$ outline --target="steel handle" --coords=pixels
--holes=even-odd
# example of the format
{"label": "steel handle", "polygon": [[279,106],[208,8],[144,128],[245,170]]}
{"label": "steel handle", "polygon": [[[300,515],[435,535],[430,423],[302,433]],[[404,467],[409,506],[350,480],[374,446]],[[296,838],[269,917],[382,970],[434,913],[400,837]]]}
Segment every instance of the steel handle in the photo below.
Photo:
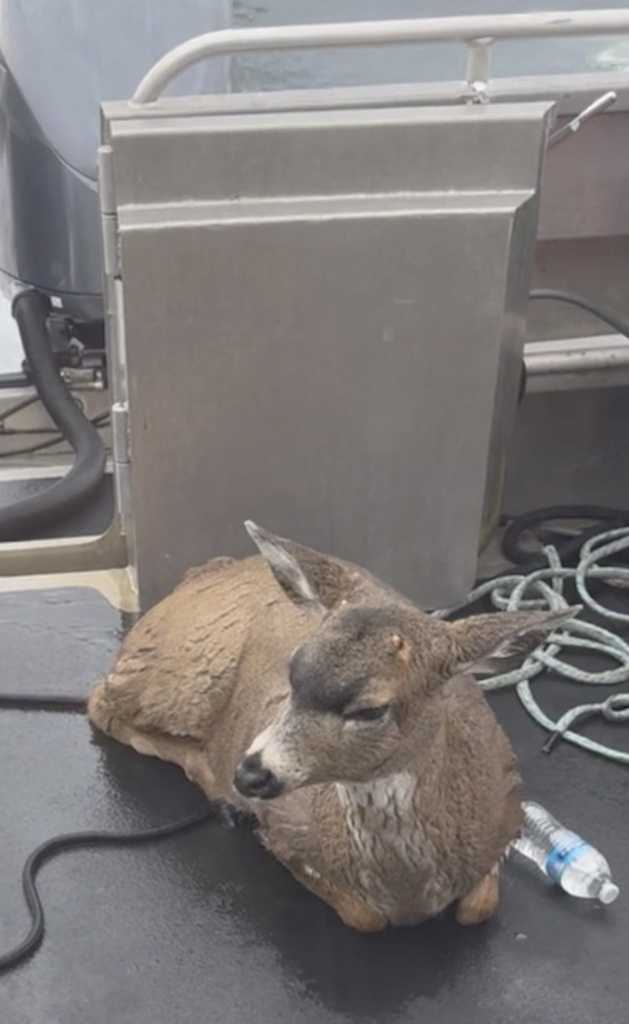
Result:
{"label": "steel handle", "polygon": [[551,134],[548,140],[548,147],[550,148],[581,129],[582,125],[588,120],[597,114],[607,111],[617,101],[617,93],[614,91],[608,91],[591,103],[580,113],[559,129]]}
{"label": "steel handle", "polygon": [[224,30],[207,33],[186,41],[165,54],[146,74],[135,91],[132,103],[143,104],[156,101],[169,83],[186,68],[202,59],[219,55],[292,49],[388,45],[398,43],[456,41],[469,45],[479,40],[486,42],[498,39],[562,36],[629,34],[629,9],[618,10],[542,12],[538,13],[395,20]]}

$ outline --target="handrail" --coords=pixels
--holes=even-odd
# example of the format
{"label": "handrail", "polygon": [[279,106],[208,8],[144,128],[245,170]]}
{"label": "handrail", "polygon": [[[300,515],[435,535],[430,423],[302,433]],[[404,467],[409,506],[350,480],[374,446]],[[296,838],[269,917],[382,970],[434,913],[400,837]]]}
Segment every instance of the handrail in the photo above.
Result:
{"label": "handrail", "polygon": [[394,20],[221,30],[197,36],[177,46],[163,56],[146,74],[135,91],[132,103],[143,104],[156,101],[166,86],[181,72],[192,64],[209,57],[247,52],[275,51],[287,49],[368,46],[410,43],[457,41],[467,45],[470,52],[467,75],[468,83],[473,90],[476,84],[482,86],[487,76],[487,57],[489,44],[498,39],[539,38],[565,36],[629,34],[629,8],[614,10],[586,10]]}

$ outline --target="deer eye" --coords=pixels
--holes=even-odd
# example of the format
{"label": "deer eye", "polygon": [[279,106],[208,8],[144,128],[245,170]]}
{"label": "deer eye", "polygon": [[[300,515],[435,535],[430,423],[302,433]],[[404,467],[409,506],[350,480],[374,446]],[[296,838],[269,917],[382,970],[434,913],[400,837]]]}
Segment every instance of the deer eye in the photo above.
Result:
{"label": "deer eye", "polygon": [[360,708],[344,714],[344,720],[362,722],[371,722],[380,720],[385,717],[391,706],[389,703],[384,705]]}

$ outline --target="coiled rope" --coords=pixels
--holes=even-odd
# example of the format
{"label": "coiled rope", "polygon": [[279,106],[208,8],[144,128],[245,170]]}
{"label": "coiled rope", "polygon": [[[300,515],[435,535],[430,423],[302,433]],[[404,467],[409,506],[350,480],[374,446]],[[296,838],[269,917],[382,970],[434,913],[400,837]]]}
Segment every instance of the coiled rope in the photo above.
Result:
{"label": "coiled rope", "polygon": [[[517,670],[480,679],[478,684],[485,690],[492,691],[514,686],[521,702],[533,719],[552,734],[543,749],[548,753],[559,738],[614,761],[629,765],[629,752],[607,746],[582,735],[570,728],[580,720],[598,712],[611,722],[629,722],[629,693],[616,694],[601,702],[593,702],[573,707],[555,722],[542,710],[532,693],[530,682],[546,669],[575,682],[598,685],[620,684],[629,680],[629,644],[609,630],[573,618],[545,640]],[[570,607],[564,596],[564,581],[573,579],[582,604],[604,619],[629,626],[629,615],[605,607],[590,594],[589,586],[592,581],[603,581],[612,586],[629,587],[629,567],[609,565],[601,566],[599,562],[629,549],[629,528],[625,527],[601,533],[589,539],[581,549],[576,568],[564,567],[556,548],[550,545],[542,548],[549,566],[526,574],[506,575],[487,581],[473,590],[458,608],[436,612],[436,617],[445,617],[488,596],[495,608],[509,612],[521,610],[562,610]],[[575,649],[605,655],[618,663],[618,667],[599,671],[587,671],[572,666],[558,656],[561,650]]]}

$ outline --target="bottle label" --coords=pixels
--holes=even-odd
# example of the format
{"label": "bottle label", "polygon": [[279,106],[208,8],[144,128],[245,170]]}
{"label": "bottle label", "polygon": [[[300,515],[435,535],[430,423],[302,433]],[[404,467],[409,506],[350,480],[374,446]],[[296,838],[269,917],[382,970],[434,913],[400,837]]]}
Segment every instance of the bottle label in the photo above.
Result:
{"label": "bottle label", "polygon": [[584,850],[588,848],[589,844],[575,836],[573,841],[568,844],[556,847],[551,851],[546,861],[545,868],[547,875],[555,882],[559,882],[566,867],[573,861],[579,857]]}

